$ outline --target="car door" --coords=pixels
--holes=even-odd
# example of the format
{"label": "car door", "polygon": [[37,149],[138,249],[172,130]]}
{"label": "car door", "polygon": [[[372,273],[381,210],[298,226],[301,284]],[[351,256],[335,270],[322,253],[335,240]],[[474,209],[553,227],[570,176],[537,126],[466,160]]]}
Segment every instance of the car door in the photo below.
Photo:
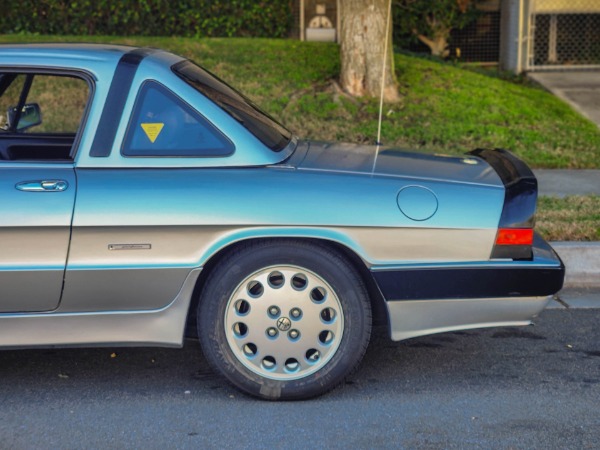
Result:
{"label": "car door", "polygon": [[21,312],[48,311],[56,308],[60,301],[70,238],[70,230],[76,191],[76,179],[73,165],[72,150],[88,98],[89,88],[85,80],[56,74],[17,73],[0,69],[0,312]]}
{"label": "car door", "polygon": [[70,226],[76,186],[73,168],[40,165],[35,167],[4,166],[0,167],[0,312],[43,311],[54,309],[59,303],[69,242]]}

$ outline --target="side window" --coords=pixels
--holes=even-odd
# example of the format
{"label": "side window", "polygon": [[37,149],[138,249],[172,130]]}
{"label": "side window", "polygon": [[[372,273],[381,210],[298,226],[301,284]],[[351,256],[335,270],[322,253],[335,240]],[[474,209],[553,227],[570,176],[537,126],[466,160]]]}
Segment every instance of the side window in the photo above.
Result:
{"label": "side window", "polygon": [[129,124],[122,150],[122,154],[126,156],[200,157],[213,157],[230,155],[234,150],[233,143],[201,115],[186,103],[166,88],[155,82],[145,82],[136,100],[131,120]]}
{"label": "side window", "polygon": [[85,80],[74,76],[42,73],[8,73],[0,73],[0,159],[9,161],[44,160],[68,161],[72,159],[72,149],[76,135],[81,125],[90,93],[89,85]]}
{"label": "side window", "polygon": [[38,75],[34,78],[26,103],[38,103],[44,116],[40,126],[30,128],[27,132],[38,133],[76,134],[82,121],[89,95],[89,87],[86,81],[81,78]]}
{"label": "side window", "polygon": [[0,89],[4,88],[0,98],[0,127],[3,132],[8,131],[10,127],[9,118],[9,113],[11,113],[18,104],[25,83],[26,77],[25,75],[8,74],[3,74],[0,80]]}

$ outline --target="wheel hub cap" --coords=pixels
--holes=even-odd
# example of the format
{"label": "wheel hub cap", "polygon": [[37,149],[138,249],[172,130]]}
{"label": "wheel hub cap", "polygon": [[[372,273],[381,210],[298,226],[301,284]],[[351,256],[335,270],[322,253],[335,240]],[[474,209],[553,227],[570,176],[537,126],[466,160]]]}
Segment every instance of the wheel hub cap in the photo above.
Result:
{"label": "wheel hub cap", "polygon": [[279,380],[299,379],[316,372],[328,363],[335,354],[341,342],[344,326],[344,316],[340,301],[331,286],[320,276],[306,269],[295,266],[274,266],[259,270],[245,278],[235,289],[226,306],[225,327],[228,344],[234,355],[246,368],[264,377]]}

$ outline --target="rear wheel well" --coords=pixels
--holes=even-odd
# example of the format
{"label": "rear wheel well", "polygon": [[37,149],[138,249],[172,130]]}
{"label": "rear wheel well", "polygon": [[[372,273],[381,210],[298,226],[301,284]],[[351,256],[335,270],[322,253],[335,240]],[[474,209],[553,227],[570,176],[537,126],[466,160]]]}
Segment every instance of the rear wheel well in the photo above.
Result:
{"label": "rear wheel well", "polygon": [[209,259],[203,268],[195,286],[188,314],[185,332],[185,336],[189,338],[197,338],[196,323],[196,313],[202,290],[206,281],[215,267],[229,254],[236,251],[239,246],[261,241],[308,241],[323,245],[343,256],[354,268],[366,286],[371,304],[372,311],[373,325],[388,325],[388,320],[387,311],[384,298],[378,288],[371,273],[365,264],[359,256],[351,250],[345,246],[336,242],[324,239],[312,238],[296,238],[283,237],[279,238],[256,238],[248,239],[236,242],[220,250],[212,256]]}

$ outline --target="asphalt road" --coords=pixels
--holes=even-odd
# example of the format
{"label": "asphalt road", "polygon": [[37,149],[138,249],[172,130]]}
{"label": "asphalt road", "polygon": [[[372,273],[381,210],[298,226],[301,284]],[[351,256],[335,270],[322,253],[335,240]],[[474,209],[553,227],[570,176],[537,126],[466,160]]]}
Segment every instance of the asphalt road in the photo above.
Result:
{"label": "asphalt road", "polygon": [[535,327],[476,330],[432,336],[393,344],[378,332],[359,371],[339,388],[319,399],[302,402],[272,403],[255,400],[238,392],[209,371],[195,341],[187,342],[184,349],[92,349],[0,351],[0,449],[43,448],[357,448],[389,447],[405,448],[600,449],[600,309],[576,310],[545,310]]}

